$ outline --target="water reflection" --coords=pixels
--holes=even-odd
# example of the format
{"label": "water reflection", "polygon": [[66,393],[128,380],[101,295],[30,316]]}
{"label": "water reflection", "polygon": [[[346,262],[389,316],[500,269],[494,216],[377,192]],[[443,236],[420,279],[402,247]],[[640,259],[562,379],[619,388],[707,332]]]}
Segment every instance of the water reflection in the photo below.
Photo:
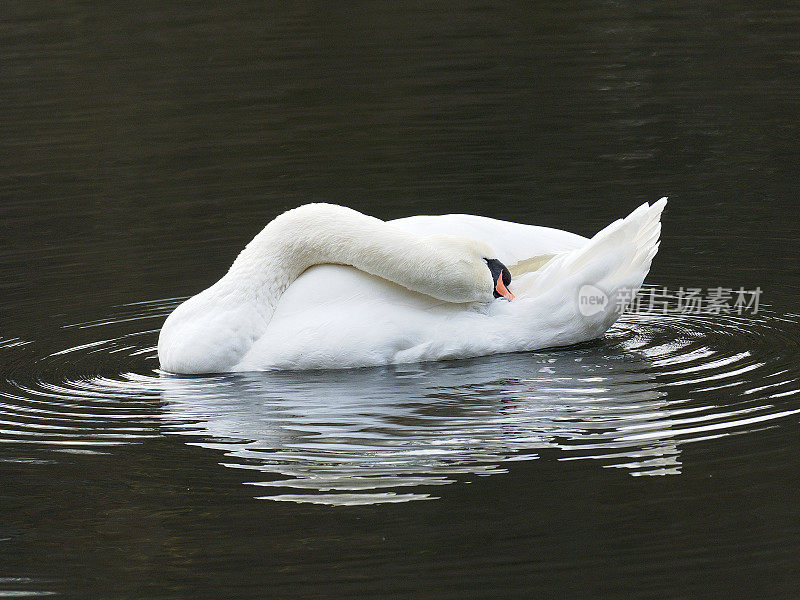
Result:
{"label": "water reflection", "polygon": [[[165,376],[159,379],[172,432],[203,437],[190,443],[225,452],[226,466],[253,470],[262,474],[251,483],[266,489],[265,499],[336,504],[354,504],[407,501],[434,497],[427,487],[452,483],[460,474],[487,475],[503,472],[505,461],[534,459],[543,448],[565,451],[563,458],[601,458],[606,465],[626,468],[633,474],[679,473],[678,450],[670,435],[640,440],[630,433],[642,428],[658,432],[658,422],[672,414],[667,402],[647,368],[647,360],[629,352],[608,353],[597,347],[529,355],[510,355],[455,363],[298,374],[251,374],[194,379]],[[524,378],[506,376],[525,372]]]}
{"label": "water reflection", "polygon": [[545,452],[557,461],[588,460],[635,475],[664,475],[681,473],[680,447],[688,443],[773,427],[800,413],[800,375],[793,357],[800,317],[763,312],[756,315],[626,315],[599,341],[579,347],[468,360],[352,370],[272,372],[183,378],[158,373],[154,346],[160,322],[179,300],[171,299],[123,306],[106,317],[64,327],[76,336],[71,347],[57,346],[58,338],[33,342],[16,338],[0,339],[0,351],[8,368],[0,386],[0,446],[14,450],[3,461],[50,462],[57,453],[109,454],[119,447],[167,435],[224,454],[221,465],[252,471],[258,497],[274,500],[336,504],[397,502],[434,498],[437,486],[503,472],[509,461],[538,460]]}

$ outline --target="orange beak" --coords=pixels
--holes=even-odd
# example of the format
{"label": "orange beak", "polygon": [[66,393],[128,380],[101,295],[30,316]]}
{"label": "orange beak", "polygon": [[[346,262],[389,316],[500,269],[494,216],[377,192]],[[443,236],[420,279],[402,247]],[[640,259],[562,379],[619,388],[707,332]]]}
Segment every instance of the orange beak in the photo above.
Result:
{"label": "orange beak", "polygon": [[515,297],[513,293],[509,291],[503,282],[502,272],[497,280],[495,289],[497,293],[504,297],[509,301],[513,301]]}

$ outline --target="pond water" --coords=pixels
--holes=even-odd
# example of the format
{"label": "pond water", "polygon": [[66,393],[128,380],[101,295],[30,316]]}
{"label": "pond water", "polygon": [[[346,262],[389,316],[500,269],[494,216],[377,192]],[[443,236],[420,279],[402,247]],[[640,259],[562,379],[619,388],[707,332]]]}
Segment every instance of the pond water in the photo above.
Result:
{"label": "pond water", "polygon": [[[800,123],[800,9],[756,3],[592,2],[440,6],[406,2],[372,5],[246,3],[170,6],[148,1],[125,7],[88,2],[29,2],[7,5],[1,24],[0,143],[0,557],[0,597],[135,598],[264,598],[795,597],[800,583],[800,504],[797,500],[800,400],[797,218]],[[181,300],[217,280],[246,242],[279,212],[314,199],[340,203],[385,219],[415,214],[466,212],[591,234],[643,202],[669,195],[661,245],[644,293],[668,313],[628,314],[601,340],[571,348],[468,360],[367,369],[179,378],[160,375],[154,346],[162,320]],[[680,311],[680,289],[761,289],[759,309],[695,315]]]}

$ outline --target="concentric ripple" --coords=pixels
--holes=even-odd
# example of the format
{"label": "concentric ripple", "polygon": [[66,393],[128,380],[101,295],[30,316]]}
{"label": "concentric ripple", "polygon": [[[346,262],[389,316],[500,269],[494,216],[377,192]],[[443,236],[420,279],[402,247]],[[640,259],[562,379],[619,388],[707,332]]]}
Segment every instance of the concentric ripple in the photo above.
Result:
{"label": "concentric ripple", "polygon": [[[799,316],[762,311],[754,315],[626,315],[602,340],[572,348],[461,361],[339,371],[264,373],[188,378],[159,374],[155,350],[158,328],[179,298],[120,306],[102,319],[59,327],[49,339],[0,338],[0,355],[7,366],[0,387],[0,440],[3,460],[35,462],[58,460],[58,452],[109,453],[117,446],[167,436],[223,454],[222,466],[246,470],[256,497],[270,500],[345,505],[432,499],[438,486],[504,472],[509,461],[537,460],[545,449],[559,460],[595,460],[598,466],[620,468],[633,475],[678,475],[682,469],[681,449],[685,444],[780,426],[800,413],[798,351]],[[64,337],[73,341],[66,349],[58,344]],[[668,304],[677,300],[664,295],[660,300]]]}

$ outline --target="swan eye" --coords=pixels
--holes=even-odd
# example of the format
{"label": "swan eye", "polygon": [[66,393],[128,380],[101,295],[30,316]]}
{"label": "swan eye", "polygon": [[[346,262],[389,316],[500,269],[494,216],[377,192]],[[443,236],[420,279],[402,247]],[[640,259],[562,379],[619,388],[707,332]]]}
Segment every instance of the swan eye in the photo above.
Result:
{"label": "swan eye", "polygon": [[509,271],[505,265],[496,259],[484,259],[490,271],[494,285],[494,289],[493,294],[495,298],[505,297],[509,300],[513,299],[514,295],[505,288],[511,284],[511,276]]}

